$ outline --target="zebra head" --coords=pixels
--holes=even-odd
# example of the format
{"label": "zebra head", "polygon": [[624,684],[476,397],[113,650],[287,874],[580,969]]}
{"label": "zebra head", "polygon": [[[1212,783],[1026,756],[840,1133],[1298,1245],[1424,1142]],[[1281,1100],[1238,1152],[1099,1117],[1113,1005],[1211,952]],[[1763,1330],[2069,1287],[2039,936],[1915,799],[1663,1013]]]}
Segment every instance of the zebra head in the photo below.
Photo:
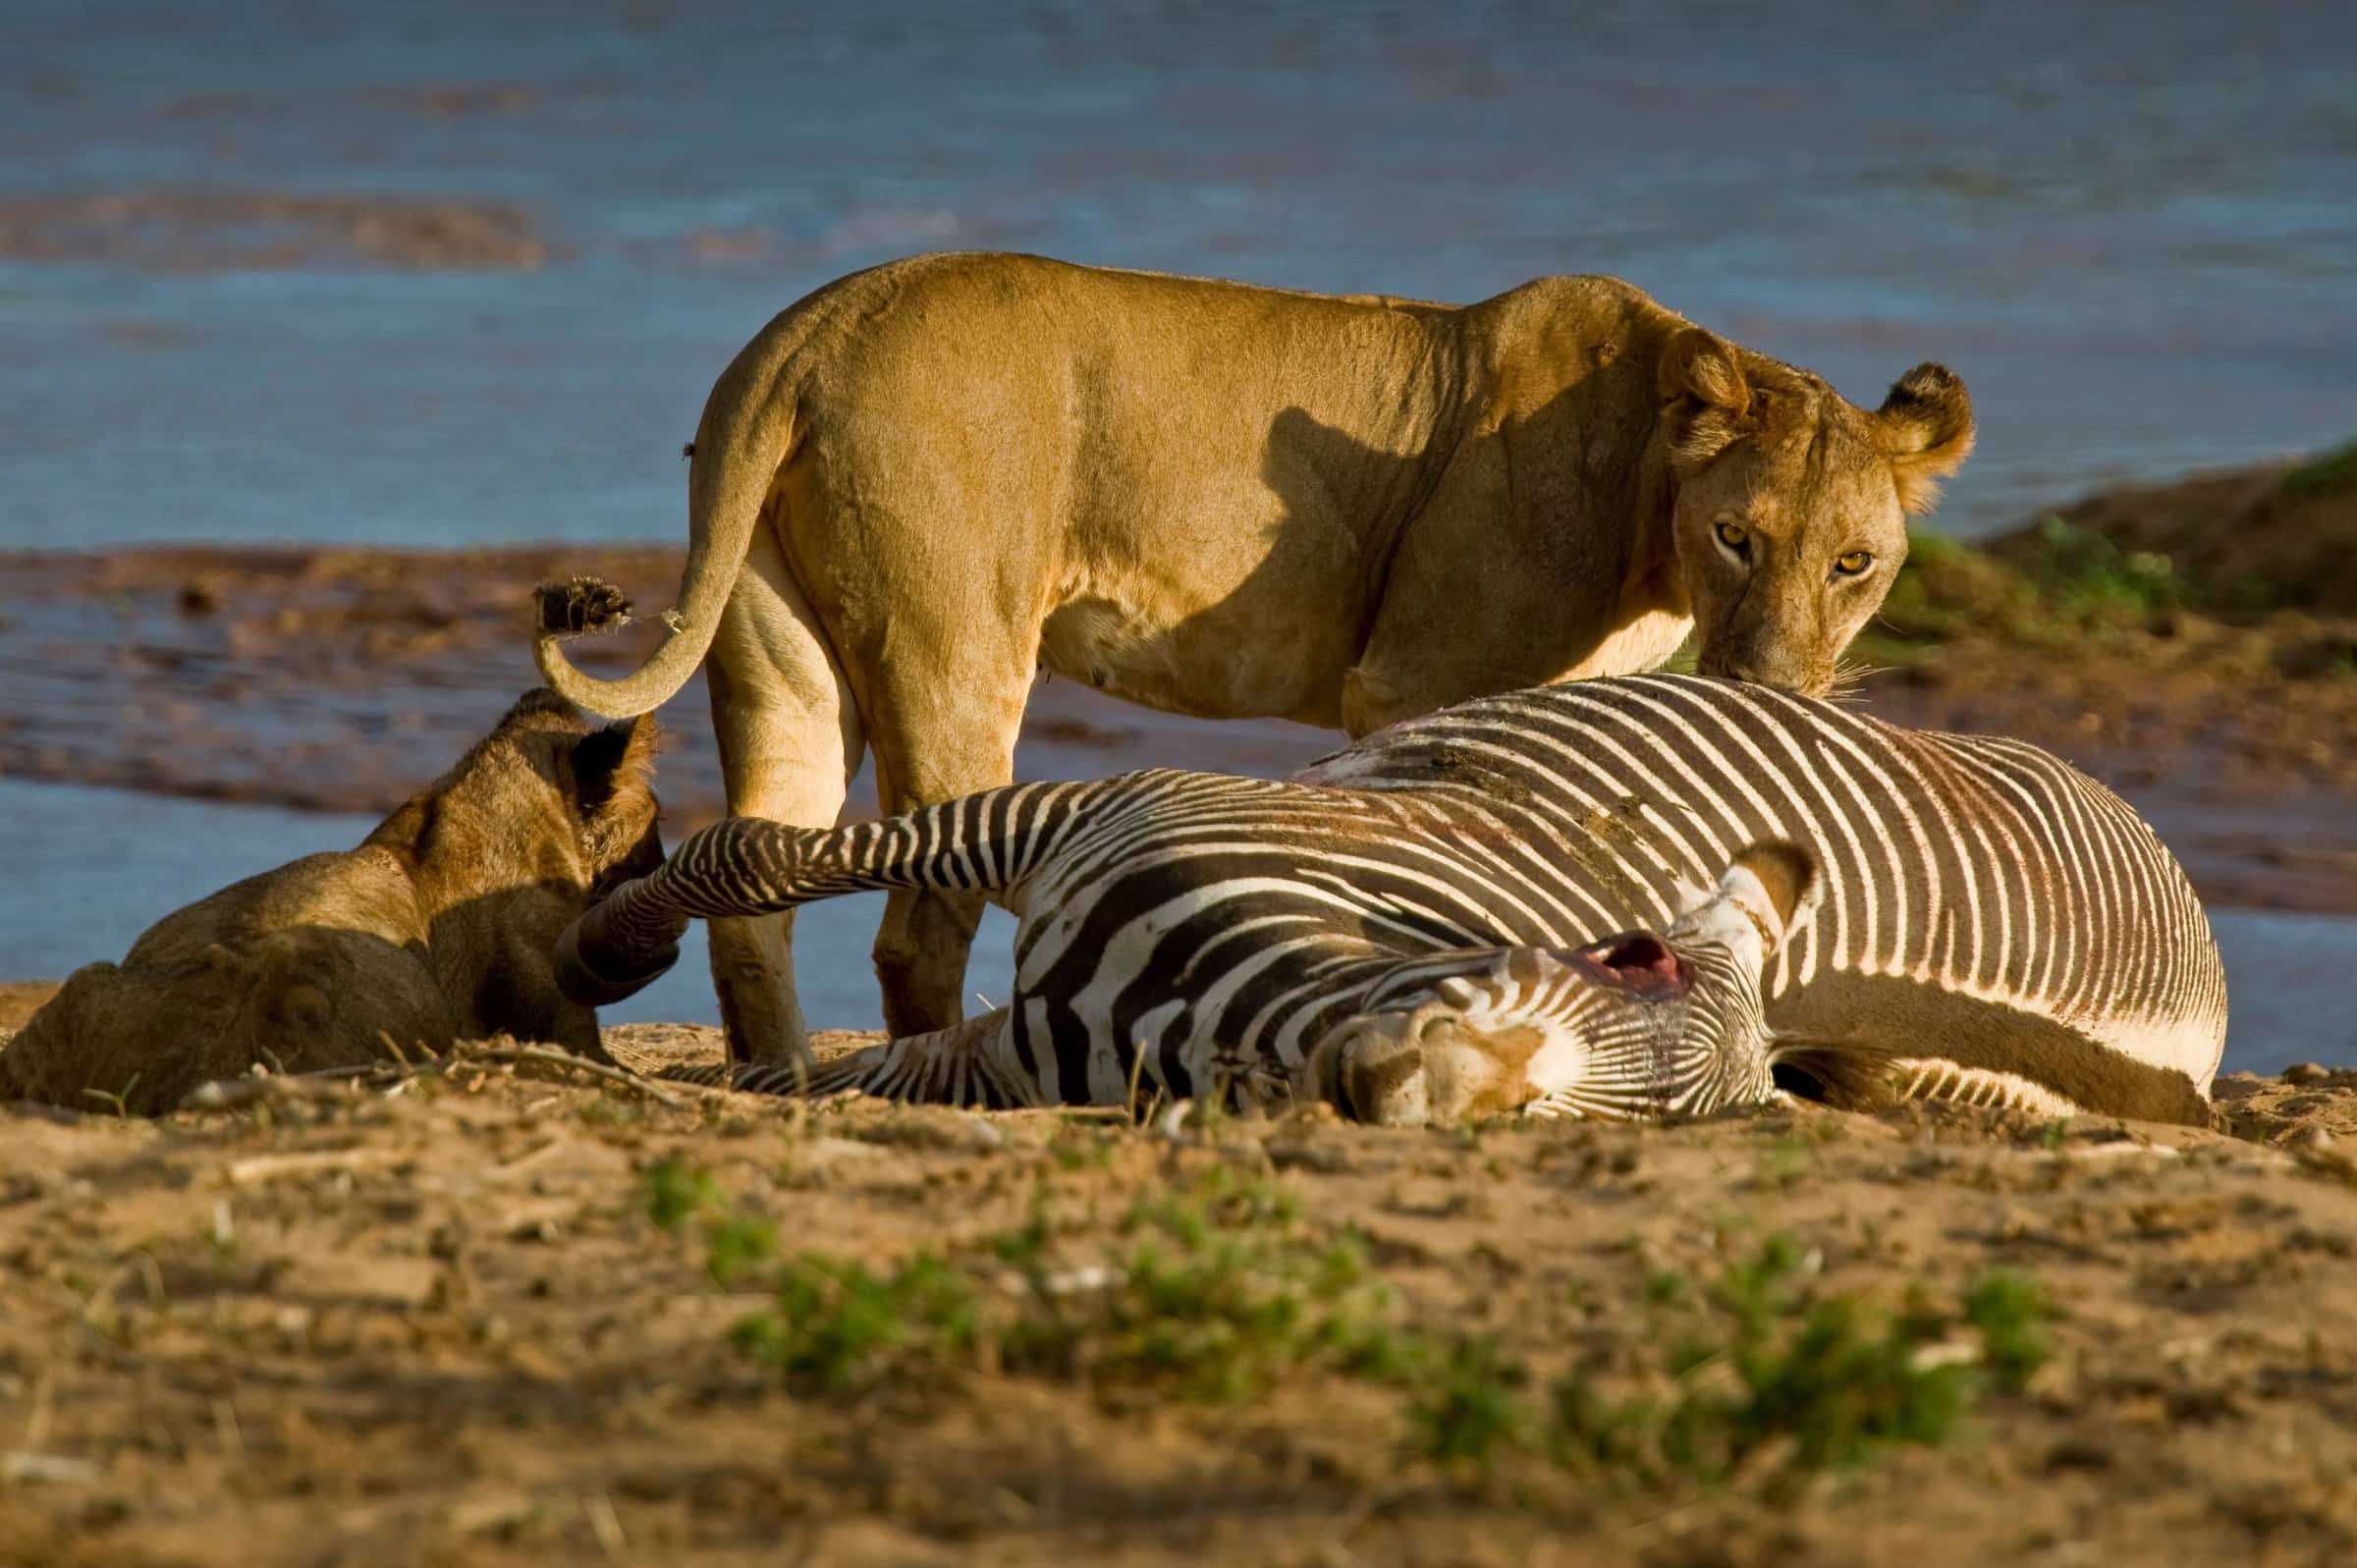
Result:
{"label": "zebra head", "polygon": [[1763,1101],[1772,1089],[1761,990],[1765,963],[1816,899],[1815,859],[1795,845],[1776,841],[1745,848],[1711,891],[1694,889],[1665,930],[1628,932],[1580,948],[1518,946],[1454,952],[1404,962],[1369,991],[1364,1008],[1328,1031],[1311,1053],[1309,1071],[1316,1093],[1355,1118],[1388,1125],[1443,1123],[1511,1111],[1636,1120]]}

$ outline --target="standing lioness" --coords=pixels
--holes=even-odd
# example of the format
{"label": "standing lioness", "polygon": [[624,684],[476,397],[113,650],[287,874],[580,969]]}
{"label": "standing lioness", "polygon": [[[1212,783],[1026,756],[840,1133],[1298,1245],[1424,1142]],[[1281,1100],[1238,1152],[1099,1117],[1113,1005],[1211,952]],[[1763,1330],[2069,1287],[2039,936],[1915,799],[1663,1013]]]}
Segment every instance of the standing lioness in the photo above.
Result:
{"label": "standing lioness", "polygon": [[[831,826],[866,744],[874,745],[883,809],[896,814],[1006,783],[1028,687],[1041,667],[1151,706],[1207,717],[1283,716],[1358,734],[1475,694],[1654,667],[1699,622],[1702,670],[1818,693],[1906,551],[1903,521],[1966,457],[1974,426],[1964,386],[1940,365],[1916,366],[1871,413],[1815,376],[1725,343],[1608,277],[1544,278],[1471,307],[1302,294],[1004,255],[912,257],[832,283],[771,321],[718,379],[691,447],[689,553],[673,638],[633,676],[605,682],[578,674],[555,644],[601,613],[594,590],[545,598],[537,660],[551,685],[581,706],[619,719],[671,697],[705,657],[731,812]],[[874,950],[889,1027],[907,1035],[953,1023],[978,895],[895,893]],[[734,1054],[757,1059],[802,1050],[785,916],[712,923],[713,965]]]}

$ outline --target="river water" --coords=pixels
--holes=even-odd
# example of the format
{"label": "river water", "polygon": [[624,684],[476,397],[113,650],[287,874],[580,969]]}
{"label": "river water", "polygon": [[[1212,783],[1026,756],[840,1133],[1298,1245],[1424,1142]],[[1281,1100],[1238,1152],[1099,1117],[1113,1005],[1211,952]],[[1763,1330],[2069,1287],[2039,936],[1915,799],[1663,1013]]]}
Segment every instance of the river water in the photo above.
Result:
{"label": "river water", "polygon": [[[679,450],[720,366],[768,316],[829,277],[910,250],[985,246],[1325,290],[1476,299],[1543,272],[1610,271],[1750,345],[1819,369],[1862,402],[1918,359],[1941,357],[1966,378],[1981,413],[1982,444],[1944,514],[1959,529],[2005,523],[2101,480],[2315,449],[2357,433],[2357,42],[2346,6],[2149,0],[2134,4],[1745,5],[921,4],[464,3],[323,7],[304,0],[10,0],[0,24],[0,546],[320,537],[410,544],[678,536],[685,513]],[[540,236],[539,265],[424,271],[346,265],[264,212],[242,225],[166,212],[75,224],[25,201],[110,193],[386,197],[512,206]]]}
{"label": "river water", "polygon": [[[1818,370],[1866,403],[1910,363],[1937,356],[1967,378],[1981,415],[1981,452],[1950,492],[1942,524],[1981,532],[2106,481],[2318,449],[2357,433],[2357,28],[2343,6],[2189,3],[1932,6],[1125,4],[713,6],[641,0],[330,7],[293,1],[11,0],[0,19],[0,549],[91,549],[157,541],[339,541],[416,545],[677,538],[685,517],[679,450],[720,366],[770,314],[834,275],[914,249],[983,246],[1327,290],[1473,299],[1546,271],[1613,271],[1707,325]],[[153,916],[241,874],[358,836],[354,822],[0,782],[0,975],[42,975],[114,954]],[[2253,1064],[2357,1055],[2336,998],[2357,954],[2351,922],[2220,913]],[[803,983],[819,1022],[871,1022],[870,907],[850,899],[807,916]],[[708,1018],[711,1002],[692,957],[633,1014]],[[1005,988],[1004,931],[978,944],[974,989]]]}

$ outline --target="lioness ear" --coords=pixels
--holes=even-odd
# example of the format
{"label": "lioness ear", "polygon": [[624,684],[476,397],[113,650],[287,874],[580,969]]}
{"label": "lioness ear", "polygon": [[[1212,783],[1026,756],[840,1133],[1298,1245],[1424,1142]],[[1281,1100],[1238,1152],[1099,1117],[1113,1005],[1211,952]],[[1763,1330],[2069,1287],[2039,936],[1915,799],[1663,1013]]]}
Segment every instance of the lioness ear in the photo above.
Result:
{"label": "lioness ear", "polygon": [[1908,371],[1895,383],[1875,417],[1883,449],[1890,460],[1903,512],[1914,515],[1929,513],[1938,500],[1941,479],[1955,472],[1972,451],[1976,431],[1970,400],[1962,381],[1943,365],[1925,362]]}
{"label": "lioness ear", "polygon": [[575,745],[572,762],[574,787],[591,859],[601,869],[629,853],[653,821],[657,808],[651,785],[658,731],[652,717],[643,716],[592,730]]}
{"label": "lioness ear", "polygon": [[1731,346],[1704,329],[1688,326],[1675,333],[1665,346],[1658,365],[1657,384],[1664,405],[1672,465],[1681,473],[1693,472],[1737,439],[1754,398]]}

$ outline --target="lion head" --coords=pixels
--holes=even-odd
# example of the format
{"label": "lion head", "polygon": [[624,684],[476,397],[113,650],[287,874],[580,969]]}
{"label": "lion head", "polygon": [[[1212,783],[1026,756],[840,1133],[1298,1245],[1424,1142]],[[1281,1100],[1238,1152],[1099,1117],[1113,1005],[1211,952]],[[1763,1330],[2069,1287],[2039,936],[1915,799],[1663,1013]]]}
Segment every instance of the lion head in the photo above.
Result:
{"label": "lion head", "polygon": [[1673,537],[1678,568],[1700,638],[1699,671],[1822,696],[1834,681],[1838,657],[1887,595],[1908,550],[1905,517],[1931,510],[1942,478],[1955,471],[1970,454],[1975,432],[1970,401],[1962,381],[1939,363],[1920,364],[1899,378],[1879,409],[1861,409],[1812,374],[1735,348],[1705,330],[1688,327],[1666,344],[1658,372],[1672,473],[1674,477]]}

